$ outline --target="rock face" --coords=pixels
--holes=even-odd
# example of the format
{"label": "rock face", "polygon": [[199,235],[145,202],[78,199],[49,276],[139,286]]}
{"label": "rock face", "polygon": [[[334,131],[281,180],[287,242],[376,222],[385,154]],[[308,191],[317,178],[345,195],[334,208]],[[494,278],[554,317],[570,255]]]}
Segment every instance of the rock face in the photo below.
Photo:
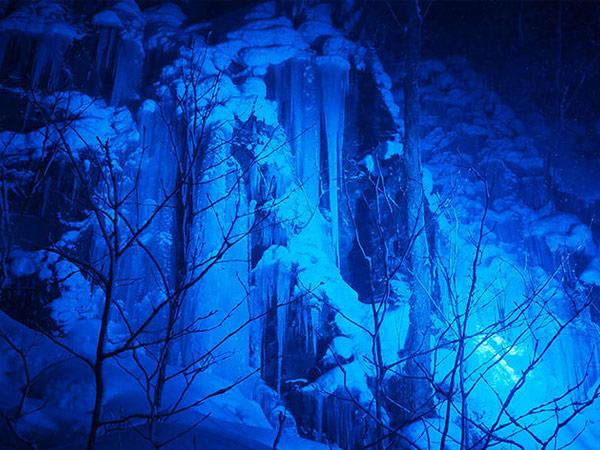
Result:
{"label": "rock face", "polygon": [[[439,446],[447,435],[459,440],[467,432],[474,447],[486,435],[472,426],[456,427],[465,416],[505,437],[516,433],[527,449],[536,442],[506,421],[503,400],[516,398],[509,414],[522,414],[555,399],[565,415],[565,398],[586,402],[600,375],[597,326],[586,308],[600,286],[596,229],[586,222],[598,199],[579,198],[563,179],[564,212],[548,208],[542,194],[543,160],[534,140],[511,110],[460,57],[421,62],[423,184],[426,196],[426,230],[407,230],[403,160],[402,78],[391,80],[375,51],[349,39],[349,31],[336,26],[341,18],[356,23],[357,9],[343,3],[311,2],[301,10],[288,11],[275,1],[239,9],[230,20],[215,20],[214,25],[192,23],[178,6],[169,2],[144,9],[133,1],[110,2],[110,6],[43,1],[36,8],[21,2],[0,21],[0,73],[3,98],[3,131],[0,136],[4,218],[1,286],[11,293],[2,299],[2,309],[23,323],[68,337],[80,337],[82,323],[98,323],[106,295],[105,277],[116,253],[114,300],[109,303],[106,352],[125,347],[110,363],[131,375],[130,364],[145,375],[145,394],[157,392],[162,369],[166,404],[203,410],[213,396],[178,388],[207,374],[218,378],[214,393],[224,393],[240,382],[244,394],[261,405],[270,424],[318,441],[354,450],[384,437],[399,448],[409,441]],[[431,250],[428,264],[432,277],[431,355],[432,412],[421,424],[405,423],[410,394],[402,389],[412,292],[417,282],[406,260],[416,233],[425,233]],[[546,409],[519,418],[520,426],[542,436],[553,434]],[[447,408],[457,387],[455,377],[461,379],[462,410]],[[569,425],[558,442],[568,442],[578,431]],[[460,341],[465,342],[464,359],[455,358]],[[593,439],[594,428],[580,439]]]}

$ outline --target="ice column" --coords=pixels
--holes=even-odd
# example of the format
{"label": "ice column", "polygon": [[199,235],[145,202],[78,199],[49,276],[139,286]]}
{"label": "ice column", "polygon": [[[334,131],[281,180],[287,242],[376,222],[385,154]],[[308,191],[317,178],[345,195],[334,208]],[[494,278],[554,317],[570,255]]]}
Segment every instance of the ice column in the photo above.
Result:
{"label": "ice column", "polygon": [[310,60],[305,57],[293,59],[279,66],[274,69],[275,85],[275,99],[278,105],[280,119],[288,135],[294,158],[296,171],[299,182],[302,186],[312,208],[316,209],[319,204],[320,147],[321,93],[317,83],[315,69]]}
{"label": "ice column", "polygon": [[[339,57],[324,57],[313,59],[306,57],[295,58],[273,69],[274,79],[274,96],[279,108],[279,115],[288,135],[294,158],[297,176],[310,203],[316,209],[320,202],[320,193],[321,177],[325,177],[323,184],[328,186],[327,196],[331,214],[331,233],[333,250],[336,262],[339,263],[339,218],[338,201],[340,181],[342,174],[341,166],[345,116],[345,102],[348,86],[348,76],[350,65],[346,59]],[[327,167],[321,168],[321,162],[327,159]],[[323,140],[327,148],[322,150]]]}
{"label": "ice column", "polygon": [[331,236],[336,264],[339,265],[339,209],[338,204],[339,188],[342,177],[342,153],[344,132],[345,102],[348,84],[349,62],[341,57],[320,57],[318,63],[320,70],[322,94],[322,111],[324,128],[326,136],[329,193],[329,203],[331,215]]}

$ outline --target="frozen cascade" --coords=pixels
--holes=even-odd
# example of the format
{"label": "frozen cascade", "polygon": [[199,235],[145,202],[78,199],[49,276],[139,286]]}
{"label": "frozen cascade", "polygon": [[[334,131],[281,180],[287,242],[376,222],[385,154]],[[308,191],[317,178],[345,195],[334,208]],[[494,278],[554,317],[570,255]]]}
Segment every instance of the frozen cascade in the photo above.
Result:
{"label": "frozen cascade", "polygon": [[319,201],[320,149],[321,93],[317,82],[315,68],[308,57],[298,57],[290,60],[274,68],[274,96],[278,106],[280,119],[286,130],[294,158],[297,175],[310,204],[313,209],[318,207]]}
{"label": "frozen cascade", "polygon": [[[552,365],[552,361],[560,360],[564,363],[563,367],[571,369],[563,371],[561,370],[555,372],[557,377],[561,377],[561,385],[573,387],[581,383],[581,387],[570,394],[572,398],[577,401],[585,401],[589,390],[596,384],[600,374],[600,363],[594,334],[598,331],[589,329],[590,326],[582,322],[584,321],[578,321],[576,325],[566,330],[564,334],[560,336],[558,345],[554,355],[548,359],[548,365]],[[554,369],[554,366],[549,372]]]}
{"label": "frozen cascade", "polygon": [[98,28],[99,32],[96,55],[97,69],[99,75],[108,71],[111,77],[112,87],[110,102],[113,106],[119,105],[122,101],[126,101],[135,97],[135,92],[142,78],[142,71],[145,54],[143,44],[144,21],[141,12],[135,2],[123,2],[116,5],[113,10],[105,10],[95,15],[92,22]]}
{"label": "frozen cascade", "polygon": [[34,88],[39,87],[41,81],[45,80],[44,87],[50,89],[54,89],[60,81],[64,64],[64,54],[66,50],[72,42],[72,37],[68,36],[46,36],[42,35],[38,36],[26,37],[20,36],[14,37],[0,35],[0,69],[5,61],[7,47],[13,42],[17,46],[19,55],[17,63],[17,68],[22,74],[29,69],[29,76],[31,80],[31,86]]}
{"label": "frozen cascade", "polygon": [[2,34],[0,34],[0,69],[2,68],[2,64],[3,64],[6,53],[8,42],[10,41],[10,37]]}
{"label": "frozen cascade", "polygon": [[127,100],[133,97],[136,89],[141,79],[143,55],[144,51],[139,41],[135,40],[122,40],[117,46],[116,55],[114,61],[114,77],[113,88],[111,96],[111,105],[118,105],[123,100]]}
{"label": "frozen cascade", "polygon": [[[146,101],[138,112],[137,121],[139,132],[139,146],[120,162],[130,183],[134,183],[138,167],[145,177],[135,190],[135,197],[124,203],[122,212],[134,227],[141,227],[150,217],[162,198],[161,186],[168,188],[171,184],[168,157],[161,144],[160,132],[165,130],[160,123],[157,104],[152,101]],[[119,273],[121,285],[118,289],[118,295],[131,324],[138,325],[136,319],[147,315],[152,307],[161,297],[161,289],[155,269],[144,250],[138,246],[134,246],[121,257]],[[172,222],[168,210],[163,210],[150,226],[140,237],[140,240],[158,262],[164,275],[170,280],[172,272],[170,231]],[[131,280],[141,280],[132,284]],[[143,153],[140,148],[146,149]]]}
{"label": "frozen cascade", "polygon": [[141,146],[145,149],[143,172],[148,183],[144,183],[144,188],[148,193],[148,197],[158,201],[163,193],[163,187],[167,192],[173,188],[176,168],[175,166],[176,162],[170,142],[169,130],[161,113],[161,107],[155,102],[151,100],[146,100],[142,105],[138,113],[138,123],[141,140]]}
{"label": "frozen cascade", "polygon": [[[143,175],[134,191],[135,195],[123,204],[123,214],[135,228],[140,228],[149,220],[163,200],[165,190],[173,189],[174,162],[168,144],[166,128],[160,114],[158,105],[154,101],[146,100],[138,112],[137,117],[138,142],[123,154],[120,164],[124,169],[130,189],[135,182],[138,169]],[[134,246],[124,254],[120,261],[120,277],[119,298],[123,303],[125,313],[132,325],[142,325],[138,320],[149,315],[153,307],[163,300],[166,294],[165,289],[160,280],[164,277],[171,286],[173,279],[173,246],[171,234],[172,222],[171,208],[162,208],[145,232],[140,235],[139,240],[150,252],[160,268],[162,277],[156,271],[156,267],[149,258],[148,254],[139,246]],[[164,319],[164,313],[159,315],[150,330],[162,328],[159,322]],[[135,129],[135,125],[132,120],[129,126]],[[133,284],[132,280],[140,281]]]}
{"label": "frozen cascade", "polygon": [[[288,306],[289,294],[287,297],[283,297],[283,301],[279,301],[281,297],[276,296],[271,298],[271,303],[270,308],[276,308],[277,324],[277,371],[276,386],[279,391],[281,388],[283,365],[283,357],[286,340],[286,334],[288,323]],[[279,285],[278,290],[279,292]]]}
{"label": "frozen cascade", "polygon": [[363,411],[351,401],[343,398],[342,390],[337,395],[329,396],[324,396],[322,392],[311,390],[307,392],[303,390],[294,390],[289,393],[290,404],[294,405],[294,409],[299,424],[304,424],[305,431],[310,431],[310,438],[317,441],[333,443],[344,449],[355,449],[363,447],[365,442],[374,442],[374,429],[370,427]]}
{"label": "frozen cascade", "polygon": [[[23,76],[27,70],[31,81],[31,87],[38,87],[42,80],[44,87],[51,90],[55,88],[61,79],[62,72],[65,65],[64,56],[66,50],[73,41],[82,37],[80,30],[69,22],[68,18],[72,13],[67,5],[52,1],[45,2],[17,2],[12,13],[2,18],[0,25],[0,69],[9,59],[11,64],[15,64],[14,68]],[[11,48],[12,44],[18,49],[15,55],[7,55],[6,51]]]}
{"label": "frozen cascade", "polygon": [[183,359],[187,361],[203,358],[201,364],[216,358],[219,364],[211,364],[210,369],[228,377],[242,375],[249,364],[248,357],[249,330],[244,328],[229,336],[235,330],[239,329],[249,318],[248,298],[246,290],[249,283],[249,263],[248,258],[250,217],[244,183],[240,181],[241,168],[235,159],[231,157],[231,150],[226,141],[230,138],[216,133],[209,144],[214,150],[208,153],[198,186],[194,188],[194,210],[203,212],[195,213],[187,252],[195,257],[187,268],[189,281],[198,279],[185,297],[184,316],[188,318],[204,318],[195,326],[191,335],[186,337],[182,352]]}
{"label": "frozen cascade", "polygon": [[[257,221],[267,220],[264,224],[253,231],[253,247],[265,249],[273,245],[284,245],[288,242],[294,223],[299,219],[312,214],[313,209],[304,193],[294,181],[295,175],[294,160],[290,157],[291,149],[284,131],[281,127],[274,130],[270,137],[258,136],[258,142],[252,150],[253,157],[260,163],[251,165],[249,172],[248,182],[251,199],[257,203]],[[278,206],[271,209],[269,204],[274,204]],[[259,258],[261,254],[255,254],[254,258]],[[282,198],[287,198],[286,202],[281,202]]]}
{"label": "frozen cascade", "polygon": [[99,32],[98,41],[96,52],[97,71],[102,71],[111,67],[111,56],[114,52],[115,43],[118,38],[118,31],[113,28],[107,28],[103,27]]}
{"label": "frozen cascade", "polygon": [[348,76],[350,65],[346,59],[339,57],[322,57],[317,61],[320,69],[322,92],[322,110],[327,146],[327,157],[329,185],[329,203],[331,215],[331,234],[336,264],[339,266],[339,226],[338,189],[343,177],[342,168],[342,155],[344,131],[345,103],[348,86]]}
{"label": "frozen cascade", "polygon": [[37,87],[39,80],[46,71],[48,74],[48,81],[47,86],[51,89],[55,87],[60,77],[63,64],[63,56],[66,49],[72,41],[65,39],[40,38],[36,39],[35,48],[35,55],[33,60],[32,73],[32,87]]}
{"label": "frozen cascade", "polygon": [[[261,324],[262,333],[253,332],[255,338],[253,352],[258,355],[258,346],[262,347],[261,354],[261,360],[265,363],[272,360],[272,351],[270,347],[271,341],[268,337],[268,327],[276,327],[277,364],[275,370],[268,364],[263,365],[263,377],[267,383],[272,385],[279,392],[281,384],[283,353],[286,338],[288,307],[295,278],[295,272],[289,250],[282,246],[273,246],[266,250],[263,256],[253,272],[255,283],[252,293],[251,305],[256,309],[252,314],[252,318],[264,314]],[[262,342],[260,345],[257,338],[262,335]]]}
{"label": "frozen cascade", "polygon": [[[345,104],[348,86],[349,61],[340,57],[319,57],[314,60],[304,57],[298,57],[273,68],[269,88],[278,105],[280,120],[287,132],[295,162],[296,174],[312,208],[319,206],[322,190],[327,189],[327,202],[330,212],[332,250],[334,255],[336,264],[339,265],[339,187],[342,174],[341,166],[345,118]],[[326,167],[320,167],[321,162],[326,158]],[[322,148],[324,140],[327,149]],[[324,136],[320,136],[323,129]]]}
{"label": "frozen cascade", "polygon": [[[167,193],[174,189],[175,184],[176,162],[170,142],[168,129],[159,107],[154,101],[146,100],[138,113],[138,122],[142,148],[145,149],[141,169],[144,176],[142,196],[151,203],[142,206],[145,210],[140,218],[148,218],[157,204],[163,200],[165,189]],[[157,250],[156,254],[165,268],[165,274],[172,284],[174,278],[173,261],[173,244],[171,234],[173,223],[172,208],[168,208],[160,213],[156,225],[151,231],[153,238],[153,245]]]}
{"label": "frozen cascade", "polygon": [[[310,307],[310,322],[311,327],[310,329],[310,333],[307,333],[307,336],[310,336],[310,339],[307,339],[307,346],[309,342],[313,345],[311,349],[307,348],[307,352],[311,350],[316,357],[317,353],[317,327],[319,323],[319,310],[314,307]],[[309,321],[306,320],[307,324]]]}
{"label": "frozen cascade", "polygon": [[317,405],[316,410],[317,429],[316,430],[316,439],[317,441],[321,441],[322,437],[323,411],[323,397],[319,394],[316,398]]}

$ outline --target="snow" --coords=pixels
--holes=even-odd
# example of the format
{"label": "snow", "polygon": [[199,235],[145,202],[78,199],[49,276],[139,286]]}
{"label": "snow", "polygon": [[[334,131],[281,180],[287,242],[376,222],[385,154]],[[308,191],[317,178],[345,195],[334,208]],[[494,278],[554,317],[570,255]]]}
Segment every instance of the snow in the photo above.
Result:
{"label": "snow", "polygon": [[92,19],[92,23],[97,26],[107,27],[114,28],[122,28],[123,25],[117,13],[111,10],[107,10],[97,13]]}
{"label": "snow", "polygon": [[[292,29],[293,27],[293,23],[289,18],[281,16],[275,17],[268,16],[267,18],[257,18],[245,24],[243,28],[246,30],[261,30],[267,33],[273,29],[285,29],[283,28]],[[239,35],[234,32],[227,37],[230,38],[235,38]],[[252,16],[246,16],[247,19],[252,19]],[[252,43],[255,44],[254,40]]]}
{"label": "snow", "polygon": [[245,16],[245,20],[266,19],[271,19],[275,18],[276,10],[276,1],[266,1],[253,8],[253,10]]}
{"label": "snow", "polygon": [[421,61],[419,67],[419,74],[420,78],[426,81],[431,82],[433,78],[448,72],[446,65],[443,61],[432,59],[426,59],[428,60]]}
{"label": "snow", "polygon": [[269,24],[262,20],[258,28],[251,25],[243,29],[228,33],[227,38],[233,40],[240,40],[253,47],[267,47],[277,45],[293,47],[302,50],[309,47],[304,40],[298,36],[291,24],[284,25],[279,22],[275,21],[275,23]]}
{"label": "snow", "polygon": [[59,285],[61,292],[61,296],[52,302],[52,317],[62,328],[64,332],[72,326],[74,321],[90,319],[98,316],[98,310],[102,300],[102,295],[98,286],[94,287],[90,281],[85,279],[81,273],[74,265],[66,261],[60,261],[55,264],[56,278],[62,280]]}
{"label": "snow", "polygon": [[[26,405],[26,411],[40,410],[28,414],[25,420],[20,422],[19,431],[44,439],[49,433],[69,431],[71,439],[60,443],[60,449],[79,448],[85,435],[87,420],[85,412],[91,401],[91,371],[81,361],[67,357],[67,353],[49,341],[0,313],[0,330],[12,336],[17,347],[29,346],[27,357],[32,376],[37,375],[38,380],[34,387],[35,393],[51,401],[48,405],[40,405],[34,401]],[[250,449],[271,448],[276,432],[267,421],[258,404],[246,397],[241,386],[231,389],[228,393],[203,402],[201,409],[195,407],[176,415],[158,427],[160,437],[166,439],[181,433],[205,417],[201,423],[165,448],[178,448],[184,442],[204,442],[203,448],[246,448]],[[130,356],[116,364],[112,361],[106,366],[105,377],[110,381],[105,399],[104,412],[108,417],[118,414],[143,411],[147,401],[143,387],[131,379],[140,369]],[[0,340],[2,359],[0,381],[6,394],[14,392],[15,396],[4,396],[2,409],[17,401],[20,380],[15,376],[20,366],[17,354],[9,348],[4,340]],[[185,397],[188,405],[230,383],[214,375],[204,374],[194,381]],[[136,448],[146,448],[147,442],[140,441],[137,433],[130,429],[102,434],[98,440],[98,448],[111,448],[115,442],[136,444]],[[284,431],[279,446],[282,450],[299,448],[315,450],[328,447],[306,441]],[[180,375],[170,386],[166,397],[175,401],[187,384]],[[74,332],[69,339],[62,341],[83,351],[82,343],[75,345],[76,340],[90,335],[89,328],[80,334]],[[90,340],[83,338],[86,345],[91,344]],[[147,357],[141,356],[140,361],[146,361]]]}
{"label": "snow", "polygon": [[372,397],[367,381],[367,377],[363,369],[358,362],[352,362],[350,363],[336,367],[320,377],[317,381],[313,383],[304,389],[308,391],[312,390],[318,395],[332,395],[336,394],[344,397],[351,396],[360,404],[368,408],[372,401]]}
{"label": "snow", "polygon": [[404,151],[404,146],[400,139],[399,135],[395,135],[393,140],[389,140],[385,142],[385,151],[383,159],[390,159],[395,156],[402,156]]}
{"label": "snow", "polygon": [[350,360],[354,355],[354,347],[352,339],[342,336],[337,336],[332,342],[328,350],[328,354],[327,356],[330,360],[330,362],[335,363],[338,358],[342,360]]}
{"label": "snow", "polygon": [[325,36],[337,35],[341,32],[332,25],[330,20],[323,20],[324,15],[319,15],[314,19],[307,18],[298,28],[298,32],[306,42],[313,44],[316,40],[321,39]]}
{"label": "snow", "polygon": [[600,258],[597,257],[589,263],[586,268],[578,278],[584,283],[590,285],[600,286]]}
{"label": "snow", "polygon": [[240,52],[240,57],[244,64],[252,68],[252,73],[257,76],[264,76],[267,72],[269,65],[277,65],[301,54],[297,48],[289,45],[273,45],[268,47],[260,47],[256,48],[252,47],[242,49]]}
{"label": "snow", "polygon": [[169,2],[165,2],[150,8],[145,9],[143,12],[146,23],[158,24],[163,27],[168,26],[172,28],[180,27],[186,19],[186,17],[179,6],[174,3]]}
{"label": "snow", "polygon": [[36,263],[32,261],[31,257],[36,255],[30,255],[23,252],[14,252],[11,256],[10,269],[14,276],[19,277],[32,276],[36,271]]}
{"label": "snow", "polygon": [[112,76],[112,89],[110,103],[116,107],[124,101],[135,98],[137,88],[141,80],[144,51],[142,40],[145,21],[142,13],[134,0],[120,1],[113,5],[111,9],[103,11],[95,15],[92,22],[100,29],[96,56],[97,68],[99,72],[104,68],[110,68]]}
{"label": "snow", "polygon": [[255,77],[248,77],[242,86],[242,91],[246,97],[254,97],[258,99],[265,99],[267,96],[267,87],[263,79]]}
{"label": "snow", "polygon": [[543,238],[552,253],[560,253],[563,249],[567,252],[580,252],[589,255],[594,255],[598,252],[593,240],[591,230],[585,225],[580,222],[578,218],[571,214],[564,214],[554,214],[546,216],[538,217],[530,225],[532,235]]}
{"label": "snow", "polygon": [[[332,36],[327,39],[323,45],[323,54],[329,56],[335,56],[342,57],[348,60],[354,57],[358,57],[361,52],[365,54],[365,49],[359,46],[357,43],[353,42],[342,36]],[[354,65],[358,65],[355,61]]]}

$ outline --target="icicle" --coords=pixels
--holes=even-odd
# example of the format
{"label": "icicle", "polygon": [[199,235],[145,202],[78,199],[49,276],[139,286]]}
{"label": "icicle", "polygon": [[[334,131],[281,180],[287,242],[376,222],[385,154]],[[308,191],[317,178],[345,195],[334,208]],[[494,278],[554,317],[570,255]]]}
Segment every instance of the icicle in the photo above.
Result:
{"label": "icicle", "polygon": [[[283,370],[283,357],[286,346],[290,295],[294,278],[293,270],[288,249],[282,246],[273,246],[266,250],[254,270],[255,284],[251,308],[259,313],[263,313],[269,310],[276,316],[277,361],[275,379],[269,381],[278,392],[281,386]],[[262,328],[253,330],[252,335],[253,342],[258,342],[266,336],[263,331],[267,325],[267,319],[262,322]],[[272,358],[275,356],[265,354],[266,346],[270,343],[262,341],[263,357]],[[268,300],[265,306],[265,299]]]}
{"label": "icicle", "polygon": [[121,21],[113,14],[117,23],[97,21],[99,28],[99,34],[96,52],[97,70],[100,74],[108,69],[113,76],[113,85],[110,103],[114,106],[119,105],[121,101],[133,98],[136,88],[141,80],[144,57],[144,49],[142,43],[142,31],[136,28],[137,24],[126,30],[121,28]]}
{"label": "icicle", "polygon": [[50,49],[44,44],[44,39],[39,37],[36,41],[35,47],[36,45],[35,55],[33,59],[31,78],[32,80],[32,87],[35,88],[37,87],[39,79],[43,72],[43,69],[47,66],[50,55],[49,53]]}
{"label": "icicle", "polygon": [[250,198],[255,199],[262,199],[261,188],[262,184],[261,182],[262,180],[260,170],[258,164],[252,164],[249,171],[249,186]]}
{"label": "icicle", "polygon": [[319,59],[319,64],[321,71],[322,101],[322,110],[327,146],[329,190],[329,200],[331,216],[331,232],[335,261],[339,266],[339,225],[338,188],[342,173],[342,155],[345,112],[345,100],[347,91],[349,64],[347,60],[339,57],[324,57]]}
{"label": "icicle", "polygon": [[[61,72],[63,65],[63,55],[65,50],[68,45],[66,42],[61,40],[59,44],[55,44],[54,50],[50,50],[52,56],[51,58],[49,71],[48,86],[51,90],[55,88],[60,78]],[[50,44],[45,41],[45,45]],[[51,49],[53,45],[50,43]]]}
{"label": "icicle", "polygon": [[55,87],[60,75],[63,65],[62,59],[65,48],[69,45],[69,41],[56,36],[49,37],[41,36],[35,39],[35,54],[32,62],[31,73],[32,87],[36,88],[42,76],[47,73],[48,77],[47,88],[52,89]]}
{"label": "icicle", "polygon": [[292,103],[294,124],[293,133],[290,137],[296,145],[296,158],[297,170],[299,177],[310,203],[311,207],[316,208],[319,202],[319,183],[320,161],[319,155],[320,139],[320,95],[315,84],[315,74],[313,65],[307,66],[305,61],[292,61],[293,66],[292,75],[293,79],[292,86],[292,99],[296,99],[296,104]]}
{"label": "icicle", "polygon": [[317,427],[316,432],[317,432],[316,439],[317,442],[321,442],[322,438],[323,411],[323,396],[320,392],[315,392],[314,397],[317,403],[316,412]]}
{"label": "icicle", "polygon": [[[140,185],[138,194],[144,199],[151,199],[158,204],[164,194],[163,189],[170,191],[175,182],[176,162],[174,158],[167,127],[161,114],[160,108],[154,101],[146,100],[143,104],[138,113],[139,132],[141,141],[140,146],[145,148],[143,164],[143,171],[146,182]],[[148,205],[142,215],[147,216],[152,212],[154,206]]]}
{"label": "icicle", "polygon": [[296,173],[299,181],[312,209],[317,209],[319,202],[319,183],[320,161],[319,155],[320,141],[320,128],[321,94],[315,81],[315,72],[314,67],[307,58],[296,58],[276,68],[274,72],[275,78],[275,95],[279,110],[280,121],[282,122],[287,133],[295,163]]}
{"label": "icicle", "polygon": [[307,311],[306,304],[305,306],[304,301],[300,301],[299,304],[300,324],[303,330],[304,344],[304,351],[308,354],[310,350],[311,333],[309,315],[311,311]]}
{"label": "icicle", "polygon": [[126,40],[121,38],[119,41],[114,62],[114,77],[113,90],[111,98],[111,105],[117,106],[123,100],[131,99],[141,78],[143,59],[143,49],[140,43],[134,39]]}
{"label": "icicle", "polygon": [[283,363],[283,354],[284,350],[286,333],[287,323],[287,305],[282,305],[282,302],[280,302],[278,296],[274,300],[279,304],[274,307],[277,307],[277,340],[278,338],[277,346],[278,350],[277,361],[277,381],[276,388],[279,392],[281,388],[281,383]]}
{"label": "icicle", "polygon": [[16,40],[17,46],[19,50],[19,57],[17,65],[19,72],[24,73],[27,69],[31,61],[32,49],[32,41],[29,37],[17,36]]}
{"label": "icicle", "polygon": [[288,325],[287,315],[288,313],[288,303],[290,299],[291,269],[286,261],[279,261],[284,263],[281,267],[277,263],[276,274],[276,290],[274,298],[276,303],[272,306],[277,308],[277,338],[278,358],[277,381],[277,390],[279,391],[281,387],[281,383],[283,359],[283,355],[286,342],[286,333]]}
{"label": "icicle", "polygon": [[316,307],[310,306],[311,324],[311,328],[310,337],[312,341],[312,348],[313,354],[316,358],[317,352],[317,335],[316,331],[319,325],[319,312]]}
{"label": "icicle", "polygon": [[0,36],[0,68],[1,70],[4,60],[4,58],[6,54],[6,50],[9,42],[9,38],[3,34],[1,35]]}
{"label": "icicle", "polygon": [[43,192],[43,196],[41,212],[41,217],[44,217],[45,215],[46,208],[49,195],[48,196],[52,183],[52,179],[49,179],[47,183],[45,183],[45,187]]}
{"label": "icicle", "polygon": [[107,28],[103,27],[99,33],[97,48],[96,53],[97,70],[102,71],[110,67],[115,42],[118,31],[113,28]]}
{"label": "icicle", "polygon": [[26,132],[28,122],[31,114],[32,106],[31,102],[27,102],[24,115],[23,116],[23,121],[21,129],[21,132]]}

